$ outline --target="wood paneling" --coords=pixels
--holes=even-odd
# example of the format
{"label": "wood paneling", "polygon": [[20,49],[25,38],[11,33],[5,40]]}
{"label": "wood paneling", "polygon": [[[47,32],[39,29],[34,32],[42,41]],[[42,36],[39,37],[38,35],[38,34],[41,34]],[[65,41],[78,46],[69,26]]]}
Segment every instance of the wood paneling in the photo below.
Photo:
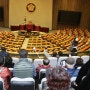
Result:
{"label": "wood paneling", "polygon": [[2,22],[0,22],[0,26],[7,27],[9,27],[9,0],[0,0],[0,7],[1,5],[4,9],[4,21]]}
{"label": "wood paneling", "polygon": [[53,29],[57,28],[58,25],[57,24],[58,10],[63,10],[74,11],[78,11],[82,13],[80,25],[80,27],[87,28],[88,28],[88,25],[90,17],[90,9],[89,11],[90,4],[90,0],[53,0],[54,3],[53,8]]}

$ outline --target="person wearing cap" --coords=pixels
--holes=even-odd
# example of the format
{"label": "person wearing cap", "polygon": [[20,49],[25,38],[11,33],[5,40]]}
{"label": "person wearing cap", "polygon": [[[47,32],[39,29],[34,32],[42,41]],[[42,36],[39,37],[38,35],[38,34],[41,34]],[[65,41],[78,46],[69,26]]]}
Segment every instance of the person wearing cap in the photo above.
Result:
{"label": "person wearing cap", "polygon": [[75,60],[72,58],[70,57],[66,59],[65,62],[65,67],[67,71],[69,74],[70,78],[74,77],[78,77],[76,76],[78,75],[77,68],[73,66],[75,65]]}

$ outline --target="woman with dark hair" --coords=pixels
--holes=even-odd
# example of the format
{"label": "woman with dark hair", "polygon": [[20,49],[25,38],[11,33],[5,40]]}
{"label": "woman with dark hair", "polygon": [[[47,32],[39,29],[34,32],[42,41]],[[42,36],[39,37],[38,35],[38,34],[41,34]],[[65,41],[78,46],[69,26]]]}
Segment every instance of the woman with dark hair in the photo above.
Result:
{"label": "woman with dark hair", "polygon": [[52,70],[47,78],[47,84],[49,88],[48,90],[70,90],[70,79],[69,75],[65,69],[60,67],[60,66],[57,67],[52,69]]}
{"label": "woman with dark hair", "polygon": [[5,47],[1,47],[1,51],[0,54],[3,58],[4,57],[8,55],[10,54],[7,52]]}
{"label": "woman with dark hair", "polygon": [[9,56],[11,55],[7,55],[4,59],[4,67],[11,68],[15,67],[14,66],[14,63],[12,61],[12,57]]}
{"label": "woman with dark hair", "polygon": [[0,56],[0,76],[4,81],[5,90],[9,90],[9,82],[12,76],[12,75],[9,69],[8,68],[3,66],[4,64],[4,60],[2,56]]}
{"label": "woman with dark hair", "polygon": [[52,54],[52,57],[57,57],[57,52],[55,50]]}
{"label": "woman with dark hair", "polygon": [[36,68],[37,76],[39,73],[41,68],[42,69],[46,69],[51,68],[51,65],[49,63],[51,62],[47,59],[44,59],[43,62],[43,64],[38,64],[38,67]]}
{"label": "woman with dark hair", "polygon": [[83,64],[83,59],[81,58],[77,58],[76,61],[76,63],[74,67],[81,67],[85,64]]}
{"label": "woman with dark hair", "polygon": [[1,51],[0,54],[4,59],[4,67],[13,68],[14,64],[13,62],[12,64],[12,58],[8,52],[7,52],[5,47],[1,47]]}

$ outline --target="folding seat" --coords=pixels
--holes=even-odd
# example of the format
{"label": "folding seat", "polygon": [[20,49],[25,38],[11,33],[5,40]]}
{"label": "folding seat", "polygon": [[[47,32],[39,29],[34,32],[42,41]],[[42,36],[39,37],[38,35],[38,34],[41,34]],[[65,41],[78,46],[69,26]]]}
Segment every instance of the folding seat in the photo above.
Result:
{"label": "folding seat", "polygon": [[58,65],[66,66],[65,65],[65,60],[69,57],[67,56],[60,56],[58,60]]}
{"label": "folding seat", "polygon": [[12,57],[12,58],[13,61],[12,61],[15,65],[18,61],[19,63],[19,58],[16,57]]}
{"label": "folding seat", "polygon": [[28,58],[27,57],[28,61],[32,62],[32,58]]}
{"label": "folding seat", "polygon": [[51,61],[50,62],[51,67],[56,67],[57,63],[57,57],[49,57],[47,58]]}
{"label": "folding seat", "polygon": [[83,59],[83,63],[85,64],[89,59],[90,61],[90,56],[88,55],[86,56],[84,55],[80,57]]}
{"label": "folding seat", "polygon": [[80,56],[70,56],[75,59],[75,62],[77,58],[80,58]]}
{"label": "folding seat", "polygon": [[39,83],[41,83],[41,80],[46,77],[46,69],[41,69],[39,72]]}
{"label": "folding seat", "polygon": [[35,68],[39,67],[38,66],[38,64],[43,64],[43,59],[35,59],[34,62]]}
{"label": "folding seat", "polygon": [[39,84],[39,90],[44,90],[45,82],[46,84],[47,80],[48,79],[44,78],[40,81],[42,82]]}
{"label": "folding seat", "polygon": [[35,80],[32,78],[20,78],[14,77],[12,78],[10,84],[11,82],[11,90],[35,90]]}

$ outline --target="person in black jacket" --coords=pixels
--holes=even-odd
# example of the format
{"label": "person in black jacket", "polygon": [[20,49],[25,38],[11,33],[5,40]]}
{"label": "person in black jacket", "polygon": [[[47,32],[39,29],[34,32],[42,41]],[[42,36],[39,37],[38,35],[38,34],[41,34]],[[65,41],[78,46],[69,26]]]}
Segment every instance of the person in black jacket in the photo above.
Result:
{"label": "person in black jacket", "polygon": [[75,37],[72,43],[71,47],[71,51],[72,55],[77,55],[78,45],[78,38]]}
{"label": "person in black jacket", "polygon": [[1,49],[0,55],[4,58],[4,67],[11,68],[13,68],[14,64],[12,61],[12,57],[10,56],[9,52],[7,52],[6,48],[2,46]]}
{"label": "person in black jacket", "polygon": [[75,86],[75,90],[90,90],[90,58],[89,61],[85,64],[83,65],[79,72],[74,84]]}

